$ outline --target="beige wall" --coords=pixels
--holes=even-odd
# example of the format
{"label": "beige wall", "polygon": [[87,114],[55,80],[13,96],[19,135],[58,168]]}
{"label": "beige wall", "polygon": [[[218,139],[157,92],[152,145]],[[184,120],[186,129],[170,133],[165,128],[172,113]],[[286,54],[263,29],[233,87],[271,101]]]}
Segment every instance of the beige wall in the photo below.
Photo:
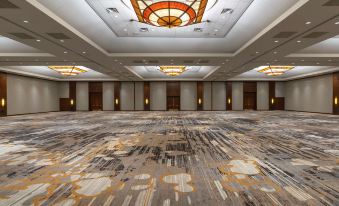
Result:
{"label": "beige wall", "polygon": [[267,82],[257,82],[257,110],[269,110],[269,83]]}
{"label": "beige wall", "polygon": [[325,75],[311,78],[289,81],[285,83],[285,109],[288,110],[305,111],[309,112],[332,113],[333,84],[333,77],[330,73],[329,75]]}
{"label": "beige wall", "polygon": [[144,110],[144,83],[142,82],[135,82],[135,110]]}
{"label": "beige wall", "polygon": [[69,98],[69,82],[60,82],[58,83],[59,89],[59,98]]}
{"label": "beige wall", "polygon": [[233,82],[232,85],[232,110],[243,110],[243,82]]}
{"label": "beige wall", "polygon": [[114,110],[114,82],[103,82],[103,110]]}
{"label": "beige wall", "polygon": [[183,110],[197,110],[197,82],[180,82],[180,109]]}
{"label": "beige wall", "polygon": [[122,111],[129,111],[134,110],[134,82],[121,82],[120,94],[121,108]]}
{"label": "beige wall", "polygon": [[150,82],[150,109],[153,110],[167,110],[167,105],[166,86],[166,82]]}
{"label": "beige wall", "polygon": [[34,113],[55,111],[59,111],[59,87],[58,82],[56,82],[34,78],[15,75],[7,74],[7,114],[12,115]]}
{"label": "beige wall", "polygon": [[203,82],[203,89],[204,87],[203,96],[203,110],[212,110],[212,104],[211,89],[212,85],[211,87],[211,82]]}
{"label": "beige wall", "polygon": [[89,109],[89,90],[88,82],[76,82],[76,110],[79,111],[88,111]]}
{"label": "beige wall", "polygon": [[226,110],[226,91],[225,82],[212,82],[212,110],[216,110],[217,111],[222,110]]}

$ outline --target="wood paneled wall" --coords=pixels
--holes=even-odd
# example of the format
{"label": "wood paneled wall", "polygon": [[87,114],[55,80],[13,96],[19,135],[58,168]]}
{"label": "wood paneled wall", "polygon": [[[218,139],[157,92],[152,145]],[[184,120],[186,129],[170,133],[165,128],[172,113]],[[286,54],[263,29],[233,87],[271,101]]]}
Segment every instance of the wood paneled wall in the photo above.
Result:
{"label": "wood paneled wall", "polygon": [[120,106],[121,102],[120,96],[121,88],[121,82],[114,82],[114,109],[115,111],[119,111],[121,110]]}
{"label": "wood paneled wall", "polygon": [[257,109],[257,82],[244,82],[243,85],[243,103],[244,109],[258,110]]}
{"label": "wood paneled wall", "polygon": [[283,97],[276,97],[275,90],[275,82],[269,82],[269,110],[285,110],[285,98]]}
{"label": "wood paneled wall", "polygon": [[144,82],[144,100],[143,98],[144,106],[144,110],[146,111],[150,111],[150,82]]}
{"label": "wood paneled wall", "polygon": [[7,74],[5,73],[0,73],[0,116],[6,116],[7,114]]}
{"label": "wood paneled wall", "polygon": [[89,111],[92,111],[103,110],[103,83],[101,82],[89,82]]}
{"label": "wood paneled wall", "polygon": [[76,111],[76,102],[77,104],[76,95],[76,82],[74,81],[70,82],[69,83],[69,96],[70,110],[72,111]]}
{"label": "wood paneled wall", "polygon": [[197,82],[197,109],[198,111],[202,111],[203,109],[203,103],[204,105],[203,96],[204,96],[203,91],[204,91],[203,82]]}
{"label": "wood paneled wall", "polygon": [[232,101],[233,103],[232,96],[232,82],[226,82],[226,110],[227,110],[231,111],[232,109]]}
{"label": "wood paneled wall", "polygon": [[167,110],[180,110],[180,82],[167,82],[166,85],[167,103]]}
{"label": "wood paneled wall", "polygon": [[339,115],[339,72],[333,74],[333,114],[338,115]]}

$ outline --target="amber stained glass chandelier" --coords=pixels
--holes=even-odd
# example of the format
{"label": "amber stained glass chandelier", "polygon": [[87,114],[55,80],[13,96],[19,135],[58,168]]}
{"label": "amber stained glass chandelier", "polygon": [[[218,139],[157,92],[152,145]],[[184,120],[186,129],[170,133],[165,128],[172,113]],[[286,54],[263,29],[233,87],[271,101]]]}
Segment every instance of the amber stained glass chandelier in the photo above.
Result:
{"label": "amber stained glass chandelier", "polygon": [[295,67],[291,66],[268,66],[266,67],[262,67],[262,68],[258,70],[258,72],[263,73],[269,76],[278,76],[282,75],[286,72],[293,69]]}
{"label": "amber stained glass chandelier", "polygon": [[184,66],[160,66],[159,70],[169,76],[176,76],[181,75],[185,70],[186,72],[186,67]]}
{"label": "amber stained glass chandelier", "polygon": [[79,67],[81,66],[49,66],[49,68],[61,74],[61,75],[68,76],[75,76],[80,74],[83,73],[87,72],[88,71],[82,68]]}
{"label": "amber stained glass chandelier", "polygon": [[189,1],[185,0],[171,0],[161,1],[139,0],[131,0],[134,9],[136,14],[139,21],[140,22],[159,27],[165,27],[170,28],[187,26],[192,24],[201,23],[202,19],[208,0],[193,0]]}

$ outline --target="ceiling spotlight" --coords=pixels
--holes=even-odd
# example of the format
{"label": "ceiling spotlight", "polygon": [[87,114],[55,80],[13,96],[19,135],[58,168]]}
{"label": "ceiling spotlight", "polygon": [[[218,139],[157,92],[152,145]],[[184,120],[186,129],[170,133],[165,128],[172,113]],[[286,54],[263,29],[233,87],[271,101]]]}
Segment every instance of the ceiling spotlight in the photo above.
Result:
{"label": "ceiling spotlight", "polygon": [[254,53],[258,54],[261,53],[257,51]]}
{"label": "ceiling spotlight", "polygon": [[27,24],[28,23],[30,22],[27,20],[22,21]]}
{"label": "ceiling spotlight", "polygon": [[335,25],[339,25],[339,21],[334,23]]}
{"label": "ceiling spotlight", "polygon": [[273,42],[277,43],[280,41],[276,40]]}
{"label": "ceiling spotlight", "polygon": [[213,31],[217,32],[220,30],[216,29]]}
{"label": "ceiling spotlight", "polygon": [[59,41],[62,43],[66,42],[62,39]]}
{"label": "ceiling spotlight", "polygon": [[274,52],[272,53],[277,54],[279,52]]}
{"label": "ceiling spotlight", "polygon": [[41,40],[40,39],[36,39],[36,42],[40,42]]}
{"label": "ceiling spotlight", "polygon": [[224,65],[226,63],[223,62],[222,64]]}
{"label": "ceiling spotlight", "polygon": [[308,25],[312,23],[311,22],[309,21],[304,24]]}
{"label": "ceiling spotlight", "polygon": [[86,52],[84,51],[81,53],[86,54]]}
{"label": "ceiling spotlight", "polygon": [[300,39],[299,41],[298,39],[297,43],[301,43]]}
{"label": "ceiling spotlight", "polygon": [[64,54],[67,54],[69,52],[65,51],[64,50]]}

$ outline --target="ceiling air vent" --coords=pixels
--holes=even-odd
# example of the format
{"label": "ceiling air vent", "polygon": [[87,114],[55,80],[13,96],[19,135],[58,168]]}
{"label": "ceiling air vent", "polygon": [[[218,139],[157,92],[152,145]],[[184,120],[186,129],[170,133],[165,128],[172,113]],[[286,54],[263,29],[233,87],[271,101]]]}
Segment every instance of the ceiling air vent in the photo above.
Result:
{"label": "ceiling air vent", "polygon": [[200,60],[199,63],[209,63],[209,60]]}
{"label": "ceiling air vent", "polygon": [[7,0],[1,0],[0,3],[0,9],[12,9],[19,8],[14,4],[12,3]]}
{"label": "ceiling air vent", "polygon": [[60,40],[69,39],[71,38],[66,35],[62,33],[47,33],[48,35],[54,38]]}
{"label": "ceiling air vent", "polygon": [[184,60],[183,62],[187,64],[193,63],[195,61],[191,60]]}
{"label": "ceiling air vent", "polygon": [[105,10],[109,13],[119,13],[118,9],[116,8],[108,8]]}
{"label": "ceiling air vent", "polygon": [[323,5],[324,6],[339,6],[339,0],[329,0],[328,2]]}
{"label": "ceiling air vent", "polygon": [[32,36],[25,33],[8,33],[20,39],[36,39],[36,38]]}
{"label": "ceiling air vent", "polygon": [[328,33],[329,32],[315,32],[311,33],[305,36],[302,37],[304,38],[318,38]]}
{"label": "ceiling air vent", "polygon": [[203,32],[203,28],[194,28],[194,32]]}
{"label": "ceiling air vent", "polygon": [[230,8],[224,8],[223,10],[222,8],[221,14],[232,14],[234,10]]}
{"label": "ceiling air vent", "polygon": [[148,32],[149,31],[148,28],[140,28],[139,31],[142,32]]}
{"label": "ceiling air vent", "polygon": [[288,38],[292,36],[298,32],[293,32],[287,31],[289,32],[281,32],[275,35],[273,38]]}

